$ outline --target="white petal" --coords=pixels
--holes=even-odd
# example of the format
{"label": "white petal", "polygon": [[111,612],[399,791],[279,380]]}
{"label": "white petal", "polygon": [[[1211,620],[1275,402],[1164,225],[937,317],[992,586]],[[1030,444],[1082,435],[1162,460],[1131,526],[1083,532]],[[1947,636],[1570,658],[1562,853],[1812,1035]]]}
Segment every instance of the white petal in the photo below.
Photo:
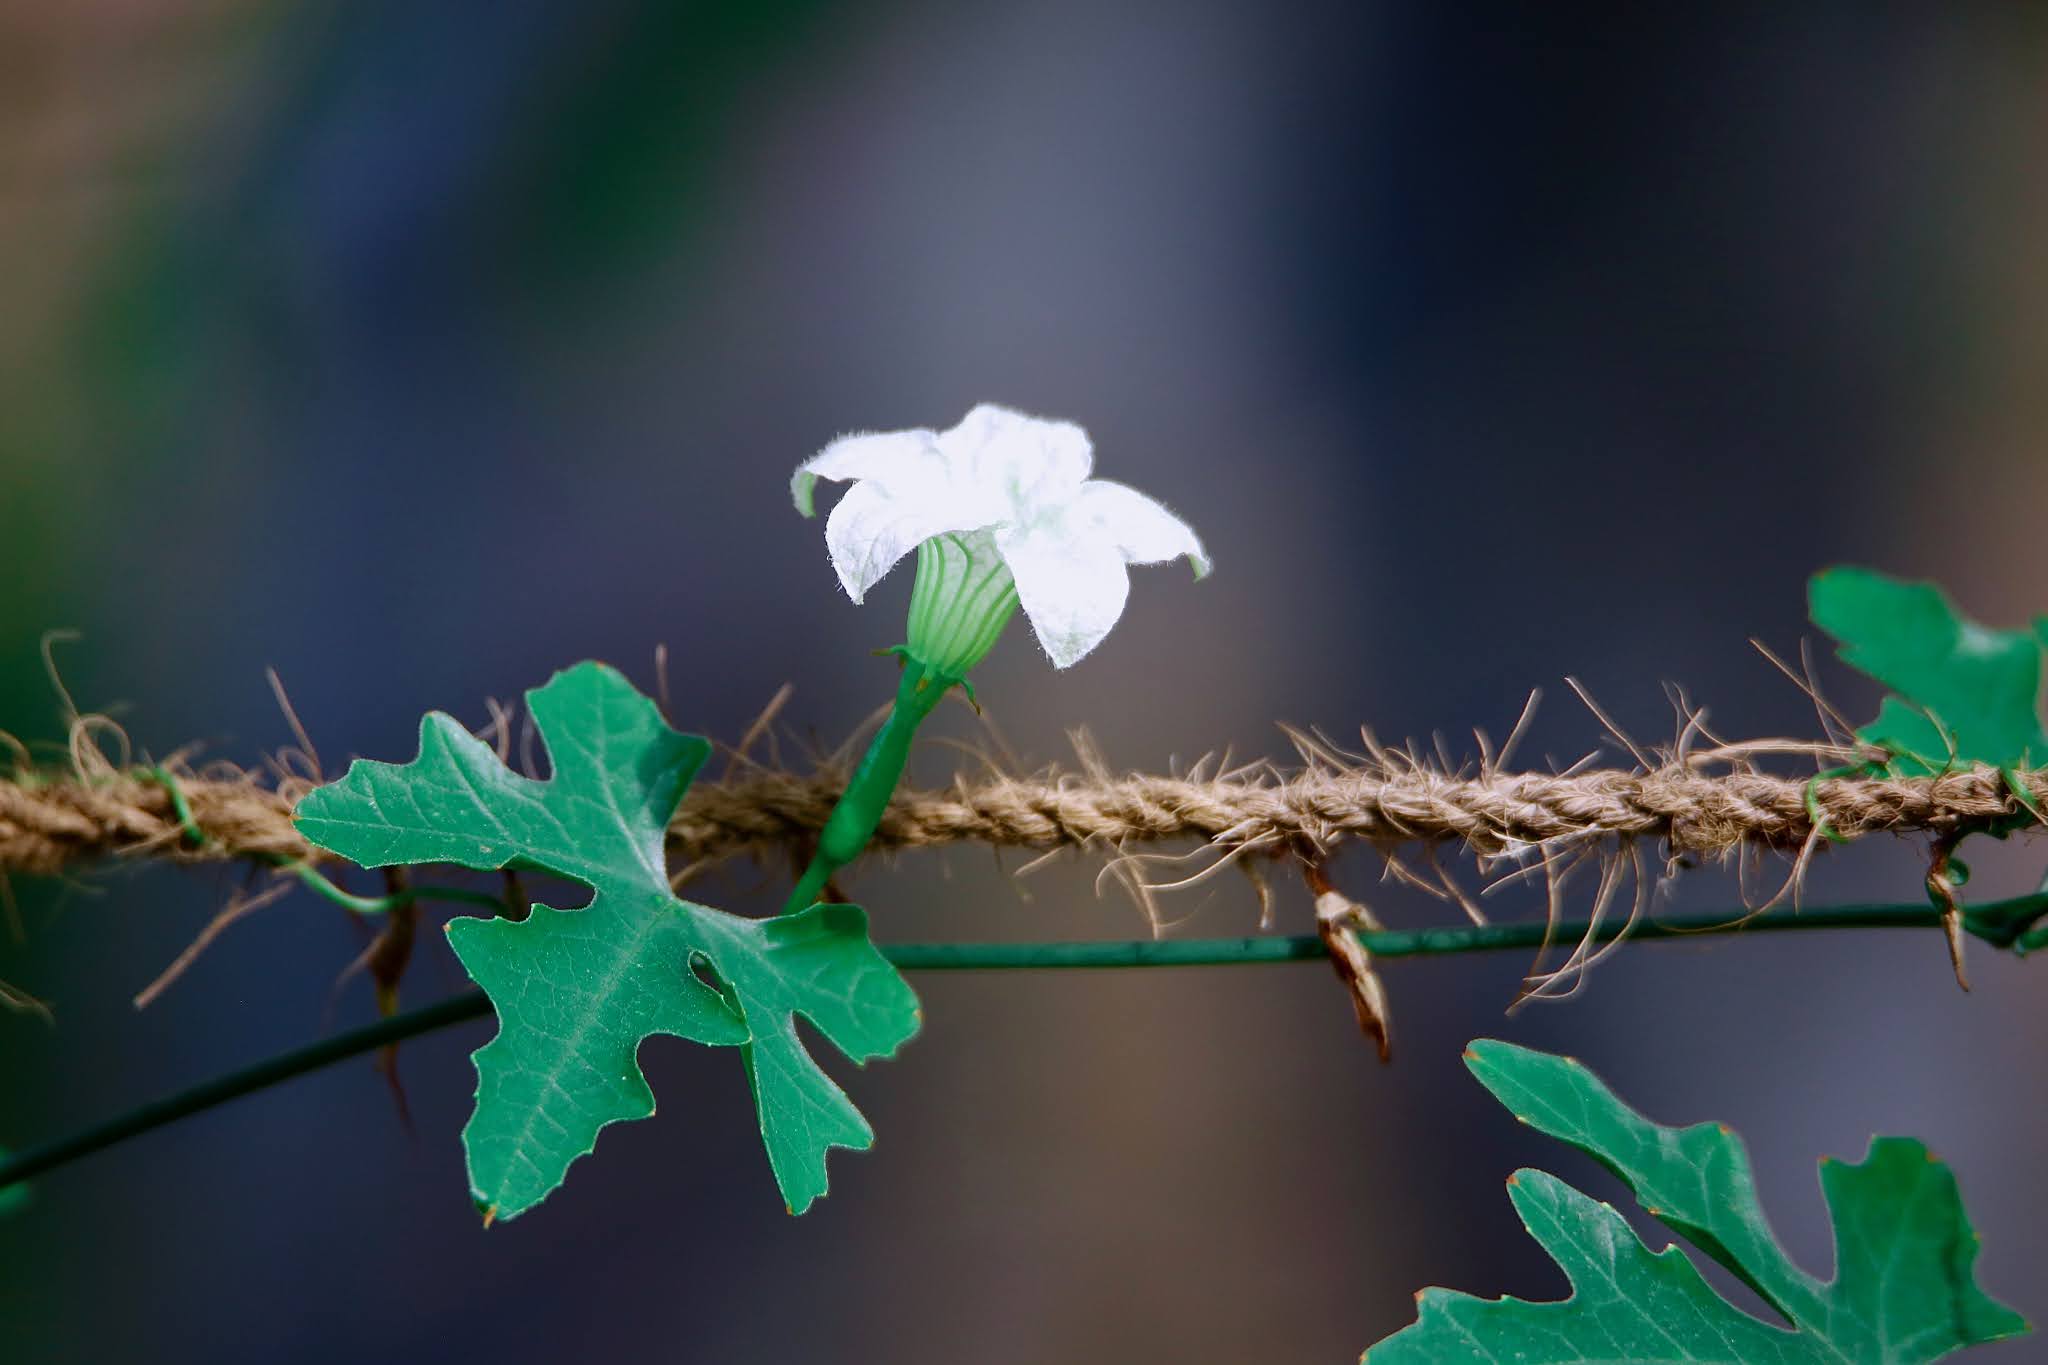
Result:
{"label": "white petal", "polygon": [[1027,531],[1004,527],[996,531],[996,542],[1014,576],[1020,604],[1055,667],[1068,668],[1098,645],[1120,617],[1128,597],[1128,574],[1122,553],[1109,543],[1089,538],[1078,541],[1049,530]]}
{"label": "white petal", "polygon": [[994,404],[980,404],[957,425],[937,438],[957,481],[1005,497],[1018,514],[1038,505],[1063,503],[1072,497],[1092,470],[1092,445],[1084,429],[1073,423],[1037,418]]}
{"label": "white petal", "polygon": [[953,496],[943,487],[926,494],[914,491],[893,493],[877,480],[865,478],[855,484],[835,506],[827,521],[826,538],[830,559],[843,587],[857,604],[862,600],[866,591],[923,540],[948,532],[976,530],[995,521],[987,504]]}
{"label": "white petal", "polygon": [[1129,563],[1144,564],[1158,563],[1186,555],[1198,579],[1206,575],[1213,566],[1194,531],[1157,501],[1122,484],[1106,480],[1091,480],[1083,486],[1067,515],[1070,529],[1085,526],[1090,538],[1102,538],[1115,545]]}
{"label": "white petal", "polygon": [[937,433],[925,428],[883,433],[857,433],[838,438],[798,468],[791,478],[791,494],[798,510],[806,517],[814,515],[814,485],[819,477],[836,480],[875,479],[892,488],[914,483],[935,467],[927,462],[941,458]]}

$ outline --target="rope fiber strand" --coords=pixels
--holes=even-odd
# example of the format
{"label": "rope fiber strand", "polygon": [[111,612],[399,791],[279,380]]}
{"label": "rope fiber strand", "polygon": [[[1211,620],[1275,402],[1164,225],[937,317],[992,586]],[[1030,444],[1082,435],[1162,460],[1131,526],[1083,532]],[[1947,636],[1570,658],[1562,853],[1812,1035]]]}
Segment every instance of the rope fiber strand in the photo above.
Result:
{"label": "rope fiber strand", "polygon": [[[1563,774],[1495,771],[1463,776],[1377,760],[1341,770],[1318,764],[1292,773],[1269,768],[1213,778],[1059,773],[1035,778],[996,777],[943,789],[899,790],[882,814],[872,848],[889,851],[971,842],[1038,851],[1195,839],[1223,852],[1309,847],[1325,852],[1350,839],[1387,847],[1462,842],[1484,856],[1560,840],[1663,838],[1674,855],[1717,856],[1743,845],[1796,852],[1824,833],[1839,840],[1877,833],[1952,835],[2033,822],[1999,771],[1980,767],[1923,778],[1848,776],[1803,780],[1738,766],[1710,772],[1706,755],[1644,771],[1602,769]],[[50,876],[107,857],[317,864],[332,859],[297,835],[291,805],[311,784],[296,778],[270,784],[252,774],[178,776],[192,824],[184,825],[170,789],[147,768],[82,778],[28,773],[0,779],[0,872]],[[734,857],[782,854],[814,844],[846,782],[843,773],[792,774],[758,769],[746,776],[693,788],[670,826],[671,855],[683,863],[709,865]],[[2018,777],[2037,805],[2048,803],[2048,768]]]}

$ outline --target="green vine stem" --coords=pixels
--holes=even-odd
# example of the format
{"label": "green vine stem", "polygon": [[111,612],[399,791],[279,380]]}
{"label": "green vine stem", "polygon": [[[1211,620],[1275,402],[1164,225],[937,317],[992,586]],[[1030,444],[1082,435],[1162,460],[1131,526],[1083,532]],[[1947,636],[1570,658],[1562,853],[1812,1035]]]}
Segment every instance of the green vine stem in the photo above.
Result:
{"label": "green vine stem", "polygon": [[[301,884],[329,901],[359,915],[381,914],[424,901],[470,904],[502,911],[505,903],[498,897],[457,887],[427,886],[397,891],[373,898],[350,893],[307,862],[258,852],[244,855],[259,863],[295,877]],[[185,841],[193,847],[203,847],[211,841],[197,822],[179,779],[163,766],[139,770],[139,775],[164,787]]]}
{"label": "green vine stem", "polygon": [[[451,1025],[487,1016],[492,1008],[481,991],[470,991],[258,1063],[148,1104],[80,1132],[19,1152],[0,1163],[0,1191],[110,1146],[311,1071]],[[1867,904],[1772,912],[1753,916],[1708,915],[1635,922],[1508,923],[1362,932],[1358,939],[1376,959],[1536,947],[1547,941],[1673,940],[1708,934],[1862,928],[1938,929],[1943,913],[1928,904]],[[1197,939],[995,944],[912,944],[883,946],[884,956],[904,970],[1096,969],[1263,964],[1317,960],[1327,955],[1319,935]],[[2048,945],[2048,890],[1966,909],[1964,929],[1994,947],[2022,954]]]}

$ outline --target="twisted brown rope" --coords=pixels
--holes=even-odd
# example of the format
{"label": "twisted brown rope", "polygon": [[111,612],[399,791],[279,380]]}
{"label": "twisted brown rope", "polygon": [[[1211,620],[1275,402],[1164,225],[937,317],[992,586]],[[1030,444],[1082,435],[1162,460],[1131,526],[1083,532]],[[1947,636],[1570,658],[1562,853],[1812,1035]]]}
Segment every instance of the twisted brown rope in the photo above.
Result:
{"label": "twisted brown rope", "polygon": [[[1567,838],[1666,838],[1674,853],[1720,854],[1743,844],[1795,851],[1815,838],[1805,781],[1749,770],[1709,772],[1696,759],[1643,772],[1596,770],[1563,775],[1497,772],[1458,777],[1417,767],[1371,764],[1347,770],[1266,771],[1204,780],[1140,774],[1002,778],[897,794],[881,824],[875,847],[903,849],[967,842],[1040,850],[1196,839],[1222,851],[1309,846],[1325,850],[1352,838],[1387,846],[1463,841],[1485,854]],[[187,862],[247,858],[318,860],[325,856],[298,836],[289,814],[305,783],[266,784],[251,776],[180,778],[204,844],[185,842],[166,787],[145,773],[115,772],[88,781],[66,778],[0,779],[0,873],[53,874],[97,858],[146,856]],[[803,847],[823,824],[842,783],[838,776],[760,773],[693,789],[671,825],[672,852],[686,864]],[[2023,812],[1995,770],[1976,769],[1921,779],[1837,778],[1814,784],[1812,801],[1832,832],[1847,839],[1878,832],[1952,834],[2012,819]],[[2048,804],[2048,769],[2024,777],[2037,803]]]}

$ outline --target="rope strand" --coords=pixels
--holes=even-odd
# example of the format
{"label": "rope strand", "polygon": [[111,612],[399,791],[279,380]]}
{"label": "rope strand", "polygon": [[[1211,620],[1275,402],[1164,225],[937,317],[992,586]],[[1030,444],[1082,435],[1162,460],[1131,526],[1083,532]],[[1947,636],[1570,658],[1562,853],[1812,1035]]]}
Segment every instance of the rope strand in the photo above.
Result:
{"label": "rope strand", "polygon": [[[1196,838],[1216,848],[1310,846],[1325,850],[1352,838],[1389,846],[1463,841],[1484,855],[1559,839],[1658,837],[1678,853],[1714,856],[1744,844],[1794,852],[1812,840],[1817,818],[1830,835],[1847,839],[1878,833],[1949,835],[2033,821],[1999,771],[1980,767],[1926,778],[1831,777],[1810,781],[1752,771],[1702,772],[1695,761],[1646,771],[1592,770],[1563,775],[1499,772],[1457,777],[1423,768],[1324,770],[1199,779],[1153,775],[1000,777],[943,790],[901,790],[885,809],[872,848],[895,850],[971,842],[1037,851]],[[183,823],[172,791],[148,769],[91,780],[37,776],[0,779],[0,873],[57,874],[74,864],[110,857],[150,857],[183,862],[246,859],[315,863],[328,857],[299,836],[291,821],[292,802],[308,788],[301,779],[270,786],[251,776],[179,779],[192,824]],[[701,865],[809,846],[845,785],[842,775],[758,773],[693,789],[671,825],[671,855]],[[2022,775],[2019,782],[2037,803],[2048,802],[2048,768]],[[205,841],[184,837],[195,826]]]}

